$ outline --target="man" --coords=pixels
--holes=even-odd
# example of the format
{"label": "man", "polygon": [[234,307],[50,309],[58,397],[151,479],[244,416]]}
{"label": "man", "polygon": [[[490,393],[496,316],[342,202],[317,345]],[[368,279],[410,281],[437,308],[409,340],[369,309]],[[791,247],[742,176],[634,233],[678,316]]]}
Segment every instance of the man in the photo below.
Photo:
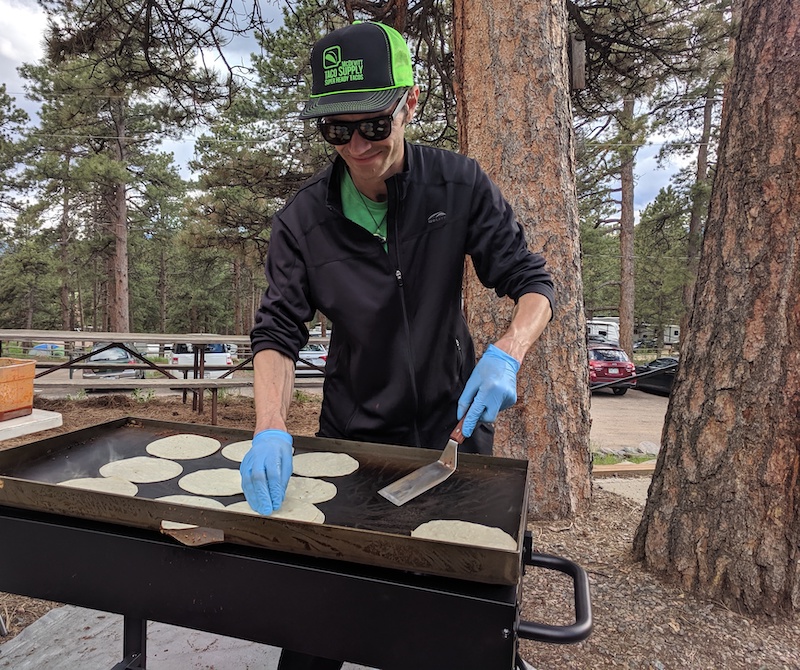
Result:
{"label": "man", "polygon": [[[251,335],[255,374],[256,427],[252,447],[241,464],[243,490],[252,508],[266,515],[281,506],[292,467],[292,437],[287,433],[286,420],[293,389],[295,359],[308,338],[306,324],[318,309],[333,323],[318,436],[442,449],[457,421],[464,416],[462,451],[490,454],[496,414],[516,402],[516,375],[523,357],[552,317],[553,287],[542,257],[528,252],[521,228],[499,191],[473,160],[451,152],[405,143],[404,128],[414,116],[420,89],[414,84],[409,49],[398,32],[378,23],[357,23],[334,31],[317,42],[312,51],[312,95],[300,118],[316,119],[321,136],[338,152],[333,164],[306,183],[274,218],[266,269],[267,285]],[[475,350],[460,306],[464,257],[470,256],[481,282],[517,302],[508,331],[475,362]],[[280,670],[338,668],[342,664],[284,652]]]}

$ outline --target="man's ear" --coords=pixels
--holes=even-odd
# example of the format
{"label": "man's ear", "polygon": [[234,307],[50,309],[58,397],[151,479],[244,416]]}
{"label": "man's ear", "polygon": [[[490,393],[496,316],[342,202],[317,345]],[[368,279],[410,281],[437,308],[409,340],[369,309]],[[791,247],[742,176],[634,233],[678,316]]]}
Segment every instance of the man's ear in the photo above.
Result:
{"label": "man's ear", "polygon": [[420,93],[420,88],[415,84],[409,91],[406,103],[407,112],[405,122],[406,124],[410,123],[413,118],[417,105]]}

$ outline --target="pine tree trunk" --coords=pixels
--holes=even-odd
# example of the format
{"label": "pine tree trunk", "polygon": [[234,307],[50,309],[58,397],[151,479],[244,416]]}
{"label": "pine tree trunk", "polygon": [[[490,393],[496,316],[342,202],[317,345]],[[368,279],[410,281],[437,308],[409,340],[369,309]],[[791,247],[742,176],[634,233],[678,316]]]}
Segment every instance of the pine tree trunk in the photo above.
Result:
{"label": "pine tree trunk", "polygon": [[[624,158],[620,168],[621,199],[619,240],[620,244],[620,290],[619,313],[620,347],[626,351],[629,356],[633,355],[634,311],[635,282],[634,269],[634,178],[635,148],[631,146],[624,148],[621,153]],[[633,141],[633,136],[629,129],[633,127],[634,117],[634,99],[630,97],[624,99],[622,116],[623,136],[627,140]]]}
{"label": "pine tree trunk", "polygon": [[[60,306],[61,328],[65,330],[71,330],[73,326],[71,315],[71,291],[69,279],[70,274],[69,249],[70,232],[69,227],[69,214],[70,202],[67,189],[65,184],[62,199],[62,207],[59,231],[59,252],[61,268],[60,277]],[[65,174],[69,173],[70,158],[67,154]]]}
{"label": "pine tree trunk", "polygon": [[[568,517],[587,508],[590,499],[589,456],[589,404],[586,349],[579,253],[579,237],[574,175],[574,152],[569,94],[567,17],[564,4],[555,0],[538,0],[528,3],[496,3],[473,0],[455,0],[454,24],[460,151],[477,159],[508,199],[525,230],[530,248],[544,253],[556,284],[557,299],[553,321],[528,355],[518,377],[518,404],[502,413],[496,427],[495,455],[530,459],[533,482],[529,511],[532,518]],[[465,280],[464,299],[467,321],[475,338],[478,356],[507,329],[513,305],[481,286],[470,266]]]}
{"label": "pine tree trunk", "polygon": [[[112,269],[110,280],[113,284],[113,300],[109,306],[109,329],[117,332],[130,332],[129,288],[128,281],[128,238],[127,215],[126,184],[121,181],[114,185],[110,221],[114,245]],[[124,101],[121,97],[111,102],[116,112],[114,116],[115,130],[117,134],[114,146],[115,159],[123,169],[127,161],[127,144]]]}
{"label": "pine tree trunk", "polygon": [[[162,245],[159,252],[158,292],[159,298],[159,332],[166,333],[167,313],[167,267],[165,250]],[[163,344],[159,344],[159,355],[163,357]]]}
{"label": "pine tree trunk", "polygon": [[687,267],[686,278],[683,290],[684,315],[681,326],[684,331],[688,322],[688,316],[693,302],[695,281],[706,211],[706,202],[705,191],[708,180],[708,162],[709,144],[713,122],[714,101],[718,93],[718,84],[715,77],[709,84],[704,105],[703,124],[698,152],[693,195],[691,206],[687,248]]}
{"label": "pine tree trunk", "polygon": [[721,143],[689,327],[681,347],[681,362],[666,419],[661,452],[645,512],[634,541],[635,554],[652,569],[688,589],[743,612],[772,614],[800,610],[800,302],[800,116],[800,15],[791,1],[747,0],[744,4],[733,69],[723,108]]}
{"label": "pine tree trunk", "polygon": [[232,288],[233,294],[233,307],[234,313],[233,320],[234,334],[239,335],[244,333],[241,326],[243,321],[242,316],[243,311],[241,298],[242,296],[240,288],[241,286],[241,262],[237,256],[233,260],[233,284]]}

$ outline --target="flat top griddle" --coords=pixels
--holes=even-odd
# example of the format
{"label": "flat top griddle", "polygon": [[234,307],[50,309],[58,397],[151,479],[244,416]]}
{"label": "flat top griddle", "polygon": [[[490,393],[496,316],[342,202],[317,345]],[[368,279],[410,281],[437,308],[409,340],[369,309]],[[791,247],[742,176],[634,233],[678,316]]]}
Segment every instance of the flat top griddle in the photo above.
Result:
{"label": "flat top griddle", "polygon": [[[99,468],[110,461],[148,455],[144,447],[155,439],[184,432],[216,438],[223,445],[251,438],[252,432],[222,427],[154,421],[135,417],[128,417],[0,452],[0,504],[158,530],[162,520],[182,521],[221,531],[224,541],[490,583],[516,583],[520,575],[520,550],[524,531],[528,481],[527,461],[465,454],[460,456],[458,469],[446,482],[399,508],[377,494],[378,489],[437,458],[435,450],[295,436],[295,452],[331,451],[348,453],[359,461],[358,471],[345,477],[322,478],[338,486],[335,499],[317,505],[326,515],[324,526],[231,512],[174,505],[154,500],[165,495],[188,494],[178,486],[178,478],[199,469],[239,467],[219,452],[201,459],[177,461],[184,467],[180,476],[165,482],[141,484],[135,498],[55,486],[66,479],[99,476]],[[518,552],[512,552],[410,538],[411,530],[432,519],[458,519],[500,528],[518,541]],[[245,499],[241,494],[215,498],[226,506]]]}

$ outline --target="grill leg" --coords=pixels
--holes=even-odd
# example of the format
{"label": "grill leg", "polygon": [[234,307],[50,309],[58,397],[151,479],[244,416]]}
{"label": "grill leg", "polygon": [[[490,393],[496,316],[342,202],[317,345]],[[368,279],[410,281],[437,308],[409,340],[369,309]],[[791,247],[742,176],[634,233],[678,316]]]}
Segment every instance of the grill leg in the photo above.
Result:
{"label": "grill leg", "polygon": [[123,618],[123,654],[124,660],[113,669],[120,668],[135,670],[146,670],[146,646],[147,624],[146,620],[130,617],[126,615]]}
{"label": "grill leg", "polygon": [[312,656],[298,652],[287,650],[283,650],[278,665],[278,670],[340,670],[344,662]]}
{"label": "grill leg", "polygon": [[519,654],[517,654],[516,657],[514,670],[536,670],[532,666],[525,662]]}

